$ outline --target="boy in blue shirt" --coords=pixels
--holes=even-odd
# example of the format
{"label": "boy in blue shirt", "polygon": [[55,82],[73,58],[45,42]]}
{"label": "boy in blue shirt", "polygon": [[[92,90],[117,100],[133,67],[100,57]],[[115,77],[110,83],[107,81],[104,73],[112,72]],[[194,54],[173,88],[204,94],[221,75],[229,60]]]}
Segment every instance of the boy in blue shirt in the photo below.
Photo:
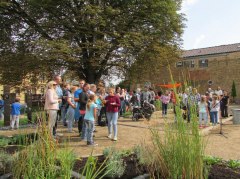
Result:
{"label": "boy in blue shirt", "polygon": [[19,128],[19,124],[20,110],[21,109],[20,98],[16,98],[14,103],[12,103],[11,108],[11,116],[10,116],[11,118],[10,125],[13,130],[16,122],[16,126],[17,130]]}

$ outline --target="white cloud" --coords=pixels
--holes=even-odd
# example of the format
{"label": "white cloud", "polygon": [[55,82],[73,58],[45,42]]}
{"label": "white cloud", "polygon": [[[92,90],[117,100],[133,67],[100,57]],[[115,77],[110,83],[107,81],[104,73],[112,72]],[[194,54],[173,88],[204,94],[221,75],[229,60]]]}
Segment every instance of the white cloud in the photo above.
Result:
{"label": "white cloud", "polygon": [[201,35],[195,39],[193,47],[194,49],[199,48],[199,45],[205,40],[206,36],[203,34]]}

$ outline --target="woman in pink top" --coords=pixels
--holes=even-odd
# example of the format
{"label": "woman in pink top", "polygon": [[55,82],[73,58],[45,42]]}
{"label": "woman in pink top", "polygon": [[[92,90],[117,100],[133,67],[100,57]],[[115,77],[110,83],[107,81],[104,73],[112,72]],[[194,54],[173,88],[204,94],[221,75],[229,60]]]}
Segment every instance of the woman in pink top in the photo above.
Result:
{"label": "woman in pink top", "polygon": [[112,127],[113,129],[114,134],[113,139],[115,141],[117,141],[117,127],[118,113],[120,105],[120,100],[118,96],[116,95],[114,95],[114,90],[115,89],[111,88],[109,90],[109,95],[105,98],[106,102],[106,112],[108,123],[108,138],[112,138]]}
{"label": "woman in pink top", "polygon": [[162,117],[166,117],[167,113],[168,103],[170,102],[170,98],[169,91],[166,90],[165,94],[161,95],[160,99],[162,102]]}
{"label": "woman in pink top", "polygon": [[53,128],[55,125],[57,116],[57,112],[59,109],[59,101],[58,96],[56,92],[56,85],[57,85],[55,81],[50,81],[47,85],[47,90],[45,96],[45,104],[44,109],[47,111],[49,124],[48,123],[50,134],[53,135]]}

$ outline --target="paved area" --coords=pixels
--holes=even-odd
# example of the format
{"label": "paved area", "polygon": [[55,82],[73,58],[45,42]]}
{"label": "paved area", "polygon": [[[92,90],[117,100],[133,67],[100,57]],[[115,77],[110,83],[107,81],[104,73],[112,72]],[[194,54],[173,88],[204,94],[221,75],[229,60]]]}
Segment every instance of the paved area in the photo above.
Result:
{"label": "paved area", "polygon": [[[168,118],[162,118],[160,112],[155,112],[152,118],[149,122],[143,119],[137,122],[133,121],[129,118],[120,118],[118,122],[118,141],[114,142],[107,138],[107,127],[96,127],[97,131],[95,134],[95,141],[99,145],[96,147],[88,147],[84,141],[80,141],[76,127],[73,128],[75,132],[71,133],[67,133],[67,128],[59,124],[58,133],[63,134],[59,139],[60,147],[68,147],[75,152],[77,156],[85,156],[91,154],[91,151],[95,155],[102,154],[103,150],[108,147],[115,146],[118,150],[125,149],[131,149],[136,145],[140,144],[144,142],[150,142],[151,138],[149,127],[156,126],[163,135],[164,127],[164,122],[173,122],[173,115],[171,111],[170,112]],[[204,138],[206,142],[206,154],[220,157],[226,159],[240,159],[240,151],[239,153],[240,145],[240,125],[233,125],[230,117],[223,122],[222,130],[224,135],[220,135],[220,130],[219,126],[215,127],[210,126],[202,130],[204,134]],[[26,133],[33,132],[37,129],[31,128],[33,129],[23,129],[11,131],[0,131],[0,135],[4,135],[9,136],[20,133]]]}

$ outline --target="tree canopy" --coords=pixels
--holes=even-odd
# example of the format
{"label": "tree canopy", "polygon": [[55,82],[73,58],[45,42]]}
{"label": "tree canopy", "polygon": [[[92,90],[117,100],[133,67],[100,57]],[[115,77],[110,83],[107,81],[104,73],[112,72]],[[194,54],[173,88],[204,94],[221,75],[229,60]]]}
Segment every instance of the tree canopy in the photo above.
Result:
{"label": "tree canopy", "polygon": [[91,83],[96,82],[104,76],[111,75],[112,72],[124,72],[139,58],[139,66],[146,58],[154,60],[154,57],[162,57],[166,55],[166,51],[175,53],[179,47],[183,30],[183,16],[180,12],[182,0],[73,0],[11,0],[9,1],[0,3],[0,22],[1,26],[0,33],[0,81],[3,83],[14,82],[18,82],[30,74],[38,75],[42,73],[50,74],[57,70],[64,68],[70,71],[74,71],[81,78],[85,79]]}

